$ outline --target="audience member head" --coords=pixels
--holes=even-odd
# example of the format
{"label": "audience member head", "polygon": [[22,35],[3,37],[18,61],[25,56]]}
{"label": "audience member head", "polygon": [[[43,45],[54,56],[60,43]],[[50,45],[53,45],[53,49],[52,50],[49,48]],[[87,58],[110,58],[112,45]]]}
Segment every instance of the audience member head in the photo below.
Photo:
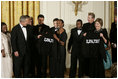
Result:
{"label": "audience member head", "polygon": [[38,20],[39,25],[40,24],[44,24],[44,15],[40,14],[39,14],[37,18]]}
{"label": "audience member head", "polygon": [[6,23],[2,22],[1,23],[1,32],[6,33],[7,31],[7,27]]}
{"label": "audience member head", "polygon": [[60,19],[56,18],[54,19],[53,20],[53,24],[56,29],[58,26],[58,20]]}
{"label": "audience member head", "polygon": [[76,26],[77,28],[81,28],[83,24],[81,19],[78,19],[76,22]]}
{"label": "audience member head", "polygon": [[100,30],[102,28],[103,24],[103,20],[101,18],[97,18],[95,21],[95,26],[96,30]]}
{"label": "audience member head", "polygon": [[88,14],[88,21],[89,23],[93,23],[95,19],[95,14],[91,12],[89,13]]}

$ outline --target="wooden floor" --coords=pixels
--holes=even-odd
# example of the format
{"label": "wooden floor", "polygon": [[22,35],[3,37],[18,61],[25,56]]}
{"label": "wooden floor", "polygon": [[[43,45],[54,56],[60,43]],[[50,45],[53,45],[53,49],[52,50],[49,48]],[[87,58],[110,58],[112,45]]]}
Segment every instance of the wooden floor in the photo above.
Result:
{"label": "wooden floor", "polygon": [[[109,69],[105,71],[105,77],[107,78],[111,78],[111,76],[110,69]],[[69,78],[69,68],[67,68],[65,74],[64,73],[64,78]],[[48,79],[49,77],[49,68],[47,71]],[[82,77],[85,78],[89,78],[86,76]],[[77,74],[76,77],[77,78],[78,78]],[[13,77],[14,79],[14,76]]]}
{"label": "wooden floor", "polygon": [[[105,77],[107,78],[111,78],[111,75],[110,70],[111,69],[105,71]],[[69,78],[69,70],[68,68],[65,74],[65,78]],[[76,74],[76,79],[78,77]],[[85,75],[85,77],[86,77],[86,76]]]}
{"label": "wooden floor", "polygon": [[[105,71],[105,77],[107,78],[111,78],[111,76],[110,69],[109,69]],[[69,78],[69,68],[67,68],[65,73],[64,78]],[[49,69],[47,72],[49,73]],[[77,78],[78,78],[77,74],[76,77]],[[86,75],[85,78],[87,77]]]}

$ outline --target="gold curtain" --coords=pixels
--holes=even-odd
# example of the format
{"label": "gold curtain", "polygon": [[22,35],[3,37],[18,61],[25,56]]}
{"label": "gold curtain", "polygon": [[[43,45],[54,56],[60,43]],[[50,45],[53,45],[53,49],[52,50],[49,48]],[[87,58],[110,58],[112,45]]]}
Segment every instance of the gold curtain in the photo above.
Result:
{"label": "gold curtain", "polygon": [[114,22],[114,9],[115,5],[114,7],[114,1],[111,1],[110,5],[111,9],[111,22]]}
{"label": "gold curtain", "polygon": [[109,1],[109,18],[110,16],[109,23],[109,33],[111,28],[111,23],[114,22],[114,1]]}
{"label": "gold curtain", "polygon": [[40,11],[40,2],[38,1],[1,1],[1,21],[6,23],[8,27],[8,29],[10,32],[13,27],[14,26],[19,23],[19,19],[21,15],[28,15],[32,17],[33,17],[34,25],[38,24],[37,23],[37,16],[39,15]]}

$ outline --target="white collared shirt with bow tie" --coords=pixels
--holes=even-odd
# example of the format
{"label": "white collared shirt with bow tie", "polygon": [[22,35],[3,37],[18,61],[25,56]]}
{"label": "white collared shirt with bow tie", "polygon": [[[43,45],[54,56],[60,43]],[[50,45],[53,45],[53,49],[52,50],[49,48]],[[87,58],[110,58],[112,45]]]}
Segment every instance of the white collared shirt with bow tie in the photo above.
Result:
{"label": "white collared shirt with bow tie", "polygon": [[25,38],[26,41],[27,39],[27,31],[25,27],[22,27],[24,26],[20,24],[22,30]]}
{"label": "white collared shirt with bow tie", "polygon": [[79,34],[83,31],[81,30],[77,30],[78,35],[81,35]]}

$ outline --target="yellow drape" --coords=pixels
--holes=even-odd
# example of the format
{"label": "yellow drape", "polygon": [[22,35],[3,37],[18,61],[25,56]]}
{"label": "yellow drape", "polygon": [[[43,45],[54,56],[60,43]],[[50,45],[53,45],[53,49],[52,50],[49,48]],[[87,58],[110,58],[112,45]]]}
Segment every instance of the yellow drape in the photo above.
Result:
{"label": "yellow drape", "polygon": [[111,18],[110,23],[114,22],[114,1],[110,1],[110,16]]}
{"label": "yellow drape", "polygon": [[111,25],[113,21],[114,23],[114,1],[110,1],[109,4],[110,7],[108,8],[110,9],[109,12],[110,15],[108,16],[110,17],[109,22],[109,33],[111,29]]}
{"label": "yellow drape", "polygon": [[33,17],[34,23],[35,26],[37,23],[37,16],[39,15],[40,11],[40,2],[38,1],[1,1],[1,21],[6,23],[8,27],[8,30],[11,31],[11,30],[15,25],[19,23],[19,19],[21,15],[28,15],[32,17]]}

